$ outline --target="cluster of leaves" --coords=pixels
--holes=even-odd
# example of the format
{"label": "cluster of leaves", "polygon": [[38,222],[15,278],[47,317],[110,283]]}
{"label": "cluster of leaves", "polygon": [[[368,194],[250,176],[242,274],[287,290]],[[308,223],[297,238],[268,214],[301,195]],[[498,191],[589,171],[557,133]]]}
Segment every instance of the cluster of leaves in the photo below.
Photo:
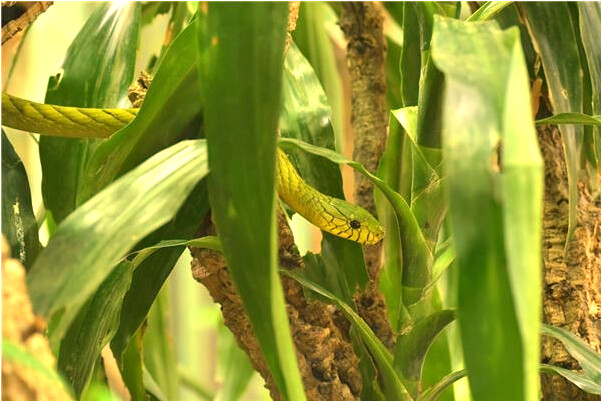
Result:
{"label": "cluster of leaves", "polygon": [[[306,271],[289,273],[318,299],[337,305],[352,324],[352,337],[363,377],[363,399],[454,399],[451,383],[467,375],[475,399],[539,399],[540,278],[540,238],[543,178],[530,103],[529,78],[542,77],[550,90],[556,122],[571,123],[562,126],[569,168],[573,228],[578,172],[600,170],[599,136],[600,83],[600,35],[589,28],[600,23],[599,3],[525,4],[485,3],[472,15],[464,3],[387,3],[390,24],[387,72],[390,114],[389,141],[376,176],[339,155],[342,97],[328,32],[336,23],[336,13],[326,3],[303,3],[294,42],[284,56],[287,4],[209,4],[192,11],[186,3],[128,4],[118,9],[101,3],[69,47],[60,78],[49,80],[47,103],[92,107],[120,107],[134,72],[141,27],[161,13],[169,13],[172,42],[149,64],[155,76],[137,119],[105,140],[41,138],[42,188],[51,237],[41,253],[25,174],[3,142],[3,174],[12,174],[11,192],[3,190],[3,220],[19,228],[8,238],[28,269],[28,283],[35,311],[50,320],[49,337],[58,357],[59,367],[79,399],[98,370],[100,350],[109,343],[133,399],[176,398],[143,348],[144,322],[154,302],[161,302],[160,289],[187,245],[220,249],[224,254],[273,377],[284,399],[304,399],[281,289],[276,251],[275,155],[278,144],[289,152],[303,177],[321,192],[343,198],[339,164],[347,164],[371,179],[376,188],[377,208],[387,230],[381,284],[392,328],[400,335],[391,353],[357,314],[352,295],[369,281],[360,245],[325,234],[320,255],[305,255]],[[552,369],[591,392],[600,391],[600,367],[578,341],[562,332],[552,332],[576,349],[584,374]],[[210,206],[220,237],[190,240]],[[531,69],[539,56],[544,71]],[[575,64],[564,64],[569,52]]]}

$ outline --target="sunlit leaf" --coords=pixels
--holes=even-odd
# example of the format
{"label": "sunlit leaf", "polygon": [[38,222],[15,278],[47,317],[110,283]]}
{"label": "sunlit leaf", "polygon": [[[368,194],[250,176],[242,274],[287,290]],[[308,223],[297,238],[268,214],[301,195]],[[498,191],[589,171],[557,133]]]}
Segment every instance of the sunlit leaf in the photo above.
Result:
{"label": "sunlit leaf", "polygon": [[600,126],[601,122],[600,116],[592,116],[584,114],[578,113],[560,113],[555,115],[537,120],[535,122],[537,125],[554,124],[558,125],[563,124],[574,124],[593,125]]}
{"label": "sunlit leaf", "polygon": [[275,180],[276,168],[276,140],[281,101],[282,66],[288,10],[287,3],[258,3],[244,6],[238,3],[210,4],[202,13],[207,13],[206,23],[200,23],[198,35],[203,102],[205,106],[204,119],[205,132],[209,143],[209,195],[213,216],[230,272],[237,287],[268,367],[284,399],[306,399],[294,350],[280,282],[277,269],[275,212],[276,208]]}
{"label": "sunlit leaf", "polygon": [[[85,107],[117,107],[124,106],[127,99],[127,89],[134,77],[135,59],[138,43],[140,12],[140,3],[124,4],[118,7],[110,3],[99,3],[97,8],[91,15],[70,46],[60,73],[56,76],[50,78],[45,102],[59,105]],[[40,142],[40,156],[43,174],[42,189],[45,207],[52,212],[54,220],[58,224],[86,198],[82,196],[82,188],[90,184],[81,180],[88,159],[95,151],[101,141],[92,139],[81,140],[61,138],[41,137]]]}
{"label": "sunlit leaf", "polygon": [[[539,348],[538,323],[541,313],[540,294],[541,270],[540,240],[543,187],[542,164],[530,111],[530,98],[527,74],[517,28],[501,31],[495,22],[477,23],[464,23],[449,19],[436,18],[432,49],[434,62],[445,75],[444,134],[445,171],[448,177],[451,226],[459,273],[458,298],[458,314],[465,360],[472,391],[476,399],[536,399],[539,394]],[[502,160],[497,160],[500,141],[503,147]]]}
{"label": "sunlit leaf", "polygon": [[59,325],[51,336],[61,340],[66,329],[81,307],[113,269],[115,263],[142,238],[172,218],[196,183],[207,174],[206,143],[202,140],[181,142],[157,154],[124,176],[76,210],[58,227],[56,232],[33,266],[28,277],[28,285],[35,312],[47,318],[64,309]]}

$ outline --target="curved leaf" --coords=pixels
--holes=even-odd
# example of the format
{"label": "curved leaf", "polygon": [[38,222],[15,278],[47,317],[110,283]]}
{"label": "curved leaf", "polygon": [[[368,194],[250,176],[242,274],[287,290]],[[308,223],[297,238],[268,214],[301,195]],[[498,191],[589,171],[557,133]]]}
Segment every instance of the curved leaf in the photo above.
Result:
{"label": "curved leaf", "polygon": [[600,384],[600,372],[601,374],[600,354],[595,352],[592,348],[581,339],[566,329],[552,326],[546,324],[542,324],[541,329],[542,334],[553,337],[561,341],[565,346],[569,354],[578,361],[584,371],[593,379],[597,379],[599,386]]}
{"label": "curved leaf", "polygon": [[416,399],[419,383],[422,377],[422,368],[429,348],[435,339],[455,318],[455,313],[451,310],[440,310],[417,322],[408,333],[399,337],[395,347],[395,355],[394,366],[396,370],[401,376],[403,382],[406,387]]}
{"label": "curved leaf", "polygon": [[82,201],[88,199],[110,183],[117,177],[131,169],[157,152],[184,138],[198,138],[202,111],[197,66],[199,58],[195,39],[197,18],[181,32],[168,49],[164,59],[152,82],[136,119],[101,143],[89,159],[84,173],[81,194]]}
{"label": "curved leaf", "polygon": [[35,313],[47,318],[64,309],[60,322],[52,336],[56,339],[61,339],[65,331],[80,308],[112,271],[116,262],[143,237],[172,218],[196,183],[207,174],[206,145],[204,140],[181,142],[159,153],[115,182],[75,211],[58,227],[56,232],[36,261],[28,276],[28,285]]}
{"label": "curved leaf", "polygon": [[600,126],[601,122],[600,115],[592,116],[580,113],[560,113],[552,116],[540,119],[534,122],[538,125],[553,124],[559,125],[562,124],[574,124],[593,125]]}
{"label": "curved leaf", "polygon": [[600,381],[593,381],[589,378],[582,374],[573,370],[569,370],[561,367],[545,364],[541,364],[541,371],[546,372],[557,374],[562,376],[572,383],[588,393],[601,395]]}
{"label": "curved leaf", "polygon": [[[139,31],[140,7],[138,3],[124,4],[118,7],[110,3],[101,3],[89,18],[70,46],[60,73],[56,76],[50,78],[45,101],[49,103],[67,106],[92,107],[119,107],[127,97],[127,88],[133,80]],[[46,209],[52,212],[52,216],[57,224],[79,205],[82,200],[80,193],[86,183],[81,180],[87,161],[102,141],[91,139],[79,140],[73,139],[44,137],[40,138],[40,156],[43,175],[42,192]]]}

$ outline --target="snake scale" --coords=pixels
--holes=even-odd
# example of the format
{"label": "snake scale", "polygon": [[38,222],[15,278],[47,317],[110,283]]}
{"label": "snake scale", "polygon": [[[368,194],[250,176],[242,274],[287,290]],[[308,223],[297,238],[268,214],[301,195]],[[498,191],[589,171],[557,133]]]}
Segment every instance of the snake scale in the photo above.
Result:
{"label": "snake scale", "polygon": [[[277,188],[280,198],[294,210],[319,228],[334,235],[363,244],[370,245],[378,243],[384,237],[384,231],[380,223],[368,212],[359,206],[322,194],[304,181],[300,176],[283,151],[278,148],[278,165]],[[54,136],[74,138],[106,138],[130,122],[137,116],[139,109],[135,108],[125,109],[107,109],[68,107],[38,103],[11,96],[2,92],[2,125],[20,130]]]}

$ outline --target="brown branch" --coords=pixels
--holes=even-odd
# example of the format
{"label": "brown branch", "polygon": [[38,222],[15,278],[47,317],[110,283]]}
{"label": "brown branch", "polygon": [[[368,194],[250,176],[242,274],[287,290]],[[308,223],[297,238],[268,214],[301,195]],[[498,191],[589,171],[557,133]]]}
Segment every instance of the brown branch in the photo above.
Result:
{"label": "brown branch", "polygon": [[[354,146],[353,159],[361,163],[372,173],[376,172],[379,160],[384,150],[387,132],[385,64],[386,60],[386,44],[383,34],[383,14],[377,3],[361,2],[343,2],[340,25],[348,40],[347,53],[347,62],[351,80],[352,100],[352,125],[354,133]],[[376,211],[373,196],[373,186],[369,179],[355,171],[355,201],[374,215]],[[376,279],[380,268],[381,244],[365,248],[366,262],[371,278]]]}
{"label": "brown branch", "polygon": [[[561,135],[557,127],[553,126],[538,127],[538,138],[545,164],[545,184],[542,255],[544,268],[543,287],[543,321],[547,324],[564,328],[574,333],[598,351],[600,350],[600,199],[592,197],[583,183],[579,183],[578,222],[573,236],[565,252],[565,245],[568,227],[568,179]],[[542,391],[544,400],[598,400],[599,396],[587,394],[559,375],[542,374]],[[551,364],[574,370],[580,369],[579,364],[567,352],[561,342],[549,337],[542,337],[542,362]]]}
{"label": "brown branch", "polygon": [[[358,366],[359,361],[353,350],[350,340],[337,326],[334,310],[328,306],[318,302],[306,300],[302,289],[297,282],[283,275],[281,279],[300,370],[306,394],[309,400],[358,400],[361,387],[361,378]],[[282,399],[266,364],[239,295],[227,268],[225,260],[221,254],[210,250],[191,248],[193,277],[208,289],[215,302],[220,304],[225,323],[235,336],[239,345],[249,356],[253,366],[262,376],[266,382],[266,386],[275,400]],[[279,260],[280,266],[286,269],[303,269],[303,264],[296,247],[284,214],[281,210],[278,215]],[[198,235],[203,236],[213,234],[214,228],[208,216]]]}
{"label": "brown branch", "polygon": [[[55,371],[56,363],[49,346],[48,339],[44,336],[45,324],[40,318],[34,316],[25,280],[25,270],[18,260],[10,258],[10,247],[4,236],[2,236],[2,259],[1,263],[2,281],[2,339],[22,348],[35,356],[38,361],[50,371]],[[2,356],[2,400],[72,400],[61,383],[50,378],[44,373],[16,360]]]}
{"label": "brown branch", "polygon": [[[19,32],[24,31],[36,18],[50,7],[53,3],[53,1],[41,1],[37,2],[14,2],[14,4],[2,4],[2,7],[21,7],[25,8],[25,12],[15,19],[10,21],[2,27],[1,36],[1,43],[2,45]],[[2,11],[6,13],[6,10]]]}
{"label": "brown branch", "polygon": [[[376,172],[380,158],[384,150],[387,134],[386,85],[385,69],[387,48],[383,32],[384,15],[378,3],[366,2],[342,2],[340,25],[348,40],[347,53],[347,63],[351,79],[352,101],[352,124],[354,132],[354,148],[353,159],[361,163],[371,172]],[[356,300],[360,314],[388,347],[392,349],[395,338],[388,320],[383,296],[379,291],[377,283],[381,263],[382,243],[364,248],[365,259],[371,282],[366,291],[357,296]],[[376,209],[373,196],[373,186],[369,179],[355,171],[355,201],[374,215]]]}

